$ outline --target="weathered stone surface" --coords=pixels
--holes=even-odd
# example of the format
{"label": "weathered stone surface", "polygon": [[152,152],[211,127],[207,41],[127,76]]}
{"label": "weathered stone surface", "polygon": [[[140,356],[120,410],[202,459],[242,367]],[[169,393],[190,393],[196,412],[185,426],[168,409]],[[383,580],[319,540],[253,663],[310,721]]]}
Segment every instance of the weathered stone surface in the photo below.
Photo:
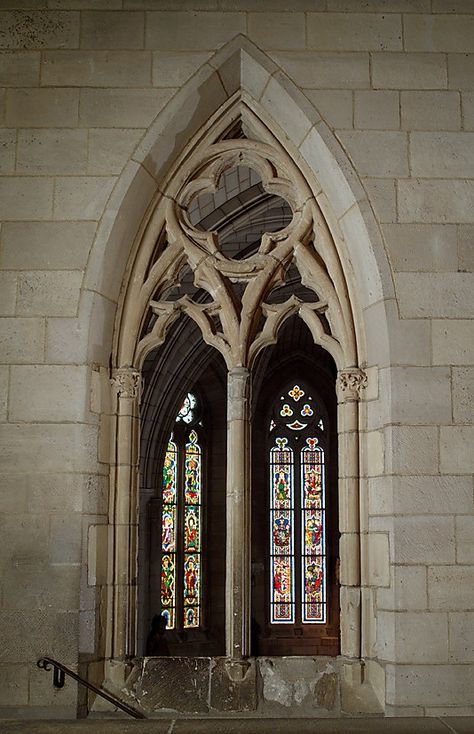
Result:
{"label": "weathered stone surface", "polygon": [[233,680],[229,673],[228,665],[225,658],[213,658],[211,664],[210,708],[217,711],[251,711],[256,709],[257,705],[257,698],[256,675],[257,667],[255,661],[250,661],[248,667],[242,680]]}
{"label": "weathered stone surface", "polygon": [[123,693],[133,698],[145,711],[158,711],[162,709],[171,709],[188,713],[202,713],[208,711],[209,690],[210,658],[189,658],[144,658],[140,665],[136,666],[127,680]]}
{"label": "weathered stone surface", "polygon": [[262,706],[269,706],[277,704],[285,711],[291,708],[310,709],[321,708],[334,713],[338,707],[338,683],[339,677],[336,673],[335,661],[324,658],[298,657],[284,658],[258,658],[259,671],[262,682]]}

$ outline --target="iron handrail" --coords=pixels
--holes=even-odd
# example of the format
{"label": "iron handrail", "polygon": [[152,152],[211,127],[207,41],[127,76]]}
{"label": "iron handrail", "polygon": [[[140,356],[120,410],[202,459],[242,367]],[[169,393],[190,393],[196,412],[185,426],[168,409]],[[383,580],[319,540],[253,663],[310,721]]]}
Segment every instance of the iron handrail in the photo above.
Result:
{"label": "iron handrail", "polygon": [[147,717],[141,712],[122,702],[114,696],[97,687],[71,670],[66,666],[51,658],[47,657],[42,657],[37,662],[38,668],[49,671],[53,665],[53,685],[57,688],[63,688],[66,674],[81,685],[92,691],[129,715],[137,719],[146,719]]}

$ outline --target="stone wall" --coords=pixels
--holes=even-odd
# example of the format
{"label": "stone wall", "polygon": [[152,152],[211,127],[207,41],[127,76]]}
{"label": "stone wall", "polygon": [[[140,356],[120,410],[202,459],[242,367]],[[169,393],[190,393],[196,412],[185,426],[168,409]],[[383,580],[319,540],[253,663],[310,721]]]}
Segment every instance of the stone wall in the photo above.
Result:
{"label": "stone wall", "polygon": [[[340,158],[340,180],[362,182],[357,211],[373,213],[385,248],[378,262],[384,287],[381,297],[369,299],[354,279],[352,298],[360,304],[370,384],[362,408],[362,528],[363,618],[362,653],[387,714],[474,714],[474,509],[473,500],[474,274],[474,7],[466,0],[293,0],[291,13],[280,0],[168,0],[5,0],[0,9],[0,265],[0,425],[2,488],[0,495],[2,541],[0,707],[6,715],[75,715],[76,699],[73,685],[53,693],[48,676],[34,668],[37,657],[47,653],[74,667],[107,653],[102,635],[106,606],[110,400],[108,368],[118,296],[126,262],[109,257],[102,271],[93,244],[105,226],[115,224],[126,236],[129,219],[117,215],[114,196],[122,189],[138,217],[157,183],[145,174],[130,186],[129,165],[141,166],[140,142],[157,115],[215,50],[240,33],[265,52],[290,77],[316,109]],[[346,214],[348,270],[366,271],[369,291],[372,276],[355,209]],[[299,138],[299,119],[269,86],[267,104],[279,114],[283,140]],[[342,188],[324,189],[323,193],[338,211]],[[311,159],[312,140],[302,128],[298,143]],[[198,101],[189,100],[189,120]]]}

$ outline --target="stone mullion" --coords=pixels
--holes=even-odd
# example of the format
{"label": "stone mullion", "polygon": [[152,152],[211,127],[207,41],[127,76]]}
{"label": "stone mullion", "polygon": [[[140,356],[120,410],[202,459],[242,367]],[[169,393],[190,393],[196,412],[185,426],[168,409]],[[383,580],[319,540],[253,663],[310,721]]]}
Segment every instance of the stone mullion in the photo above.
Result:
{"label": "stone mullion", "polygon": [[226,652],[227,657],[233,660],[238,660],[250,655],[250,542],[251,538],[250,507],[250,371],[243,367],[236,367],[228,371],[227,445],[226,520]]}
{"label": "stone mullion", "polygon": [[110,655],[114,660],[135,655],[136,623],[136,600],[135,589],[138,530],[137,523],[138,498],[139,426],[139,396],[140,374],[131,368],[116,370],[112,379],[112,384],[116,391],[115,444],[116,448],[112,491],[114,497],[111,521],[113,536],[113,552],[109,569],[112,587],[113,632]]}
{"label": "stone mullion", "polygon": [[341,561],[340,574],[341,588],[340,592],[341,608],[341,654],[351,658],[361,658],[361,610],[360,529],[360,472],[359,449],[359,402],[362,389],[366,387],[367,378],[364,372],[356,367],[339,371],[338,379],[338,422],[339,444],[339,469],[340,475],[339,488],[340,526],[340,555]]}

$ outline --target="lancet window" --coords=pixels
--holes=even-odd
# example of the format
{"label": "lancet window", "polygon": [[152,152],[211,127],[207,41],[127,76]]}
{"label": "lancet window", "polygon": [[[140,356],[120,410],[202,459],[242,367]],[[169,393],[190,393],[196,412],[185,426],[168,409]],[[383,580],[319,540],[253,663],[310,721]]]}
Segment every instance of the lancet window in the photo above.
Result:
{"label": "lancet window", "polygon": [[195,396],[188,392],[176,417],[174,429],[167,443],[163,465],[161,528],[161,610],[167,621],[167,628],[176,630],[198,628],[202,625],[202,586],[203,470],[203,453],[199,436],[200,432],[198,404]]}

